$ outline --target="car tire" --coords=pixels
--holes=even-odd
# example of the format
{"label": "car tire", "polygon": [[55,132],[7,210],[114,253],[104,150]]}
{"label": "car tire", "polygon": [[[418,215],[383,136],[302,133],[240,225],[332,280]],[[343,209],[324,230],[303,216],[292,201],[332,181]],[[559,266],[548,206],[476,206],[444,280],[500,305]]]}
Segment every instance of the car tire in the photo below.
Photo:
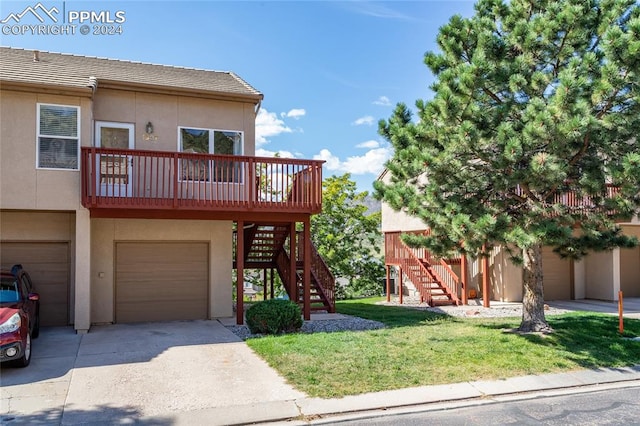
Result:
{"label": "car tire", "polygon": [[33,339],[38,338],[40,330],[40,322],[39,305],[36,310],[35,323],[33,329],[31,333]]}
{"label": "car tire", "polygon": [[32,347],[31,335],[29,332],[27,335],[27,343],[22,355],[22,357],[12,362],[13,366],[21,368],[27,367],[30,363],[31,359],[31,345]]}

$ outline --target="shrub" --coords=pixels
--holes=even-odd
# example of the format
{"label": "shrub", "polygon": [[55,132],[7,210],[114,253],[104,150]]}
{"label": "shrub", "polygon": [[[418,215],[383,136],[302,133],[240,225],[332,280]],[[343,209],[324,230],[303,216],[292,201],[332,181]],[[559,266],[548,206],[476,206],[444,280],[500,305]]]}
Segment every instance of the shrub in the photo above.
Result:
{"label": "shrub", "polygon": [[248,308],[246,312],[246,319],[247,325],[252,333],[271,334],[277,334],[299,330],[302,325],[301,310],[299,306],[290,300],[276,299],[269,299],[271,300],[261,301]]}

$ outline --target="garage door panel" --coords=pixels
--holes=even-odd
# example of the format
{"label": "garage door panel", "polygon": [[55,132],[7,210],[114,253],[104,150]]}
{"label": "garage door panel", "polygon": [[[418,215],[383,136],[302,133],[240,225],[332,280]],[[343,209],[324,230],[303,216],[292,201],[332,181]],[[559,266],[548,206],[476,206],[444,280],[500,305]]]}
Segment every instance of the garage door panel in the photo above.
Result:
{"label": "garage door panel", "polygon": [[65,242],[1,242],[2,267],[9,268],[15,264],[22,264],[24,268],[29,274],[37,291],[40,295],[40,304],[41,326],[59,326],[68,324],[70,275],[69,243]]}
{"label": "garage door panel", "polygon": [[119,313],[118,322],[123,323],[127,322],[156,321],[196,320],[206,316],[207,305],[205,301],[198,306],[194,306],[191,301],[181,302],[182,301],[172,302],[167,301],[165,302],[158,302],[152,305],[145,304],[141,305],[137,303],[123,303],[119,308]]}
{"label": "garage door panel", "polygon": [[132,266],[129,268],[118,268],[118,272],[121,274],[126,274],[127,279],[139,281],[149,280],[149,274],[148,270],[152,268],[154,278],[165,273],[178,277],[180,281],[196,280],[206,278],[208,274],[203,271],[196,270],[202,268],[202,263],[207,263],[205,262],[191,264],[185,268],[183,265],[177,265],[165,264],[161,265],[149,264],[139,264],[136,266]]}
{"label": "garage door panel", "polygon": [[158,286],[158,282],[121,282],[119,286],[119,297],[128,301],[140,301],[147,300],[151,301],[160,300],[178,300],[183,299],[196,301],[203,293],[200,283],[183,283],[173,286],[165,285],[165,282]]}
{"label": "garage door panel", "polygon": [[206,244],[194,243],[122,243],[118,245],[118,253],[123,257],[119,260],[119,264],[126,265],[146,263],[151,264],[158,264],[158,258],[161,258],[170,263],[179,264],[189,262],[198,264],[208,259],[208,251],[203,251],[203,246],[206,247]]}
{"label": "garage door panel", "polygon": [[204,319],[208,318],[208,280],[209,272],[207,243],[118,243],[116,247],[116,322],[158,321]]}
{"label": "garage door panel", "polygon": [[572,276],[571,272],[573,265],[571,261],[567,259],[563,259],[552,251],[550,247],[543,247],[543,268],[544,296],[545,300],[567,300],[571,299]]}

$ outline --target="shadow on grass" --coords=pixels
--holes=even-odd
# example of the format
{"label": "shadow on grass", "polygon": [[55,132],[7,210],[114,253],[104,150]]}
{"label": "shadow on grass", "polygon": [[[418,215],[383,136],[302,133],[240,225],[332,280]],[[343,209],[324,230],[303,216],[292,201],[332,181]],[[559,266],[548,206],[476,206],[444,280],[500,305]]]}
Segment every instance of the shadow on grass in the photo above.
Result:
{"label": "shadow on grass", "polygon": [[[622,336],[619,332],[617,317],[605,314],[577,312],[568,314],[547,317],[547,322],[554,329],[553,333],[547,335],[533,334],[524,334],[518,335],[532,343],[551,347],[562,352],[563,357],[585,368],[593,368],[607,366],[637,365],[640,361],[640,342],[632,340],[631,337],[640,336],[640,320],[630,319],[624,319],[625,331]],[[479,323],[479,327],[501,330],[513,327],[513,323],[495,321]]]}
{"label": "shadow on grass", "polygon": [[389,328],[412,326],[431,324],[435,325],[447,321],[455,321],[455,318],[445,314],[432,312],[424,310],[405,307],[389,306],[379,305],[363,302],[362,303],[349,301],[336,303],[336,311],[342,314],[355,316],[384,323]]}

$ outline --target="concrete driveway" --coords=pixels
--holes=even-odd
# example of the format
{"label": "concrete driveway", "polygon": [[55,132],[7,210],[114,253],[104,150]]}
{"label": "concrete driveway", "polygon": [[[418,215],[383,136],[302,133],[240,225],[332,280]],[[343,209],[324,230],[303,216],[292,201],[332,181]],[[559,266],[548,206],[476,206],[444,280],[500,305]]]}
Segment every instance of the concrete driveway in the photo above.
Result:
{"label": "concrete driveway", "polygon": [[[580,299],[582,300],[558,301],[551,301],[547,302],[550,306],[575,311],[583,311],[603,313],[614,315],[618,315],[618,302],[603,301],[588,299]],[[640,319],[640,298],[623,298],[623,315],[625,318]]]}
{"label": "concrete driveway", "polygon": [[99,423],[173,424],[177,413],[224,407],[226,413],[236,407],[244,409],[252,404],[296,399],[306,396],[291,387],[244,343],[217,320],[94,326],[88,334],[77,336],[71,327],[43,328],[40,337],[34,341],[31,365],[25,369],[1,368],[0,424],[62,424]]}

